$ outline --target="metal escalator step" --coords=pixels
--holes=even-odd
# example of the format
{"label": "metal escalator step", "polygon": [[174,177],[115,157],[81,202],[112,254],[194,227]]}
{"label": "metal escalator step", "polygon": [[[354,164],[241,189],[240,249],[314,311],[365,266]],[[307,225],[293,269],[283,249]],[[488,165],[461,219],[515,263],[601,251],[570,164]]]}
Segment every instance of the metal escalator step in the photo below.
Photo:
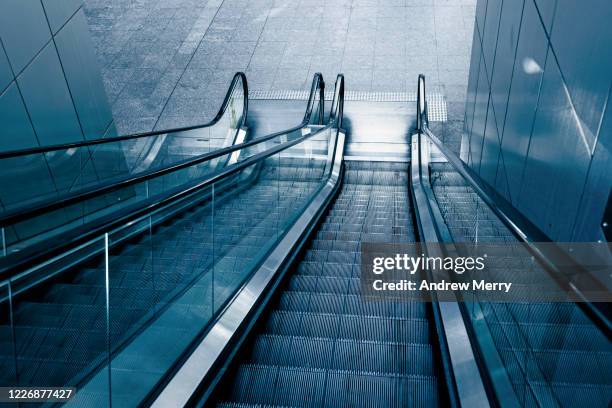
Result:
{"label": "metal escalator step", "polygon": [[276,382],[278,375],[278,367],[251,365],[241,365],[238,369],[229,392],[230,400],[242,403],[263,404],[272,404],[274,395],[272,388]]}
{"label": "metal escalator step", "polygon": [[426,305],[422,302],[395,302],[383,301],[372,299],[368,299],[362,296],[347,295],[343,312],[344,314],[377,317],[408,318],[426,318]]}
{"label": "metal escalator step", "polygon": [[343,316],[341,322],[338,334],[340,338],[369,341],[381,341],[403,343],[407,344],[412,343],[429,344],[431,340],[428,320],[424,319],[398,319],[377,317]]}
{"label": "metal escalator step", "polygon": [[434,374],[433,352],[430,345],[420,344],[402,344],[351,340],[269,335],[260,335],[255,339],[250,359],[251,363],[292,367],[301,367],[399,374],[404,375],[416,374],[429,376]]}
{"label": "metal escalator step", "polygon": [[372,317],[316,313],[304,313],[275,310],[271,314],[264,329],[265,334],[326,338],[340,338],[352,340],[374,341],[403,343],[407,344],[412,343],[429,344],[431,340],[429,325],[427,319],[411,319]]}
{"label": "metal escalator step", "polygon": [[360,407],[438,407],[438,385],[435,377],[423,377],[419,376],[403,377],[392,377],[371,373],[358,373],[338,371],[330,371],[328,375],[324,405],[331,407],[339,407],[343,406]]}
{"label": "metal escalator step", "polygon": [[271,335],[260,335],[255,339],[251,353],[250,362],[256,364],[271,365],[287,367],[331,368],[329,365],[333,358],[334,343],[326,339]]}
{"label": "metal escalator step", "polygon": [[334,277],[358,277],[360,272],[359,265],[353,265],[346,263],[327,262],[322,264],[321,272],[321,276]]}
{"label": "metal escalator step", "polygon": [[257,404],[257,406],[321,406],[323,394],[325,387],[325,370],[281,368],[276,366],[254,365],[241,365],[238,370],[233,388],[229,396],[232,401],[243,403]]}
{"label": "metal escalator step", "polygon": [[353,279],[337,277],[309,276],[296,275],[291,277],[288,286],[288,290],[292,291],[311,292],[326,293],[349,294],[359,294],[360,290],[359,283],[359,279]]}
{"label": "metal escalator step", "polygon": [[427,317],[426,312],[426,305],[422,302],[392,302],[367,299],[360,295],[350,295],[324,294],[304,292],[284,292],[281,296],[278,307],[281,310],[300,312],[329,313],[376,317],[419,319],[423,319]]}
{"label": "metal escalator step", "polygon": [[216,407],[221,408],[287,408],[283,406],[282,406],[267,404],[252,404],[248,403],[230,402],[221,402],[217,404],[216,403]]}
{"label": "metal escalator step", "polygon": [[260,407],[317,407],[321,406],[334,407],[340,406],[365,407],[432,407],[439,406],[438,395],[438,385],[435,377],[382,375],[377,373],[360,373],[335,370],[326,370],[246,364],[240,366],[232,389],[227,398],[218,406],[229,407],[255,406]]}
{"label": "metal escalator step", "polygon": [[321,370],[309,370],[300,367],[300,369],[287,369],[279,370],[279,374],[276,385],[274,395],[274,403],[278,405],[289,406],[320,406],[323,401],[325,387],[326,373]]}
{"label": "metal escalator step", "polygon": [[304,313],[276,310],[271,313],[264,329],[265,334],[311,337],[327,337],[332,338],[337,335],[340,316],[332,314],[308,313]]}
{"label": "metal escalator step", "polygon": [[358,258],[358,252],[346,252],[342,251],[332,250],[310,249],[305,253],[304,259],[308,261],[338,263],[353,264],[357,262]]}

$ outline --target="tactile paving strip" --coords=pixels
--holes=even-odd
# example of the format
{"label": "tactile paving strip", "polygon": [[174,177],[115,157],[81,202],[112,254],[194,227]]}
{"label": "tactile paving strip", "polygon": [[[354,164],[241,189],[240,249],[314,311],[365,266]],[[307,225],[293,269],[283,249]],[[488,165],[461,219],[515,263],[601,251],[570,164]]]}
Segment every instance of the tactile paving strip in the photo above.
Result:
{"label": "tactile paving strip", "polygon": [[[385,102],[416,102],[416,92],[377,92],[355,91],[345,91],[345,101]],[[251,90],[249,93],[249,98],[255,100],[307,100],[309,96],[309,91],[301,90],[275,90],[271,91],[257,90]],[[430,121],[439,122],[447,121],[447,105],[443,94],[435,92],[428,94],[427,98],[428,102],[428,113]],[[328,89],[325,93],[325,99],[329,101],[333,100],[333,89]]]}

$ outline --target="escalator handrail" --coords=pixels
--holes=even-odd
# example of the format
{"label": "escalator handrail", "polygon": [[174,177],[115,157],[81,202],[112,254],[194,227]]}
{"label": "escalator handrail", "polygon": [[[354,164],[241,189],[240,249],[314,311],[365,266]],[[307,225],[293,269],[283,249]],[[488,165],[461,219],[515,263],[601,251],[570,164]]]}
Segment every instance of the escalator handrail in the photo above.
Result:
{"label": "escalator handrail", "polygon": [[169,166],[145,171],[129,177],[121,176],[107,180],[105,183],[96,185],[74,192],[69,193],[59,197],[55,197],[11,210],[2,213],[0,217],[0,227],[6,227],[14,224],[45,213],[63,208],[70,205],[105,194],[170,173],[246,148],[298,130],[309,124],[313,109],[316,92],[320,93],[324,86],[324,82],[321,73],[316,73],[313,78],[313,84],[303,121],[298,126],[235,145],[223,148],[197,156],[177,162]]}
{"label": "escalator handrail", "polygon": [[[95,225],[84,225],[71,237],[66,236],[59,240],[53,240],[50,246],[46,241],[26,251],[5,257],[0,259],[0,283],[11,279],[29,268],[68,251],[72,248],[100,238],[105,234],[129,223],[133,224],[140,218],[156,210],[171,204],[198,191],[202,190],[236,173],[241,170],[287,149],[330,129],[339,129],[338,113],[343,111],[343,100],[333,102],[338,112],[332,112],[329,122],[321,128],[252,156],[244,160],[218,170],[203,180],[186,188],[178,187],[169,194],[161,198],[150,198],[148,203],[135,210],[130,208],[121,210],[90,223]],[[344,98],[344,83],[343,76],[339,75],[335,86],[343,90],[334,94]],[[237,150],[238,144],[231,151]]]}
{"label": "escalator handrail", "polygon": [[233,94],[239,83],[242,85],[243,93],[243,113],[237,129],[242,128],[246,122],[248,111],[248,85],[246,75],[242,72],[237,72],[233,78],[219,110],[216,115],[212,120],[205,124],[169,129],[104,138],[47,146],[30,148],[0,152],[0,160],[35,154],[46,153],[61,150],[65,150],[90,146],[143,138],[192,130],[205,128],[213,126],[221,120],[225,113],[230,103]]}
{"label": "escalator handrail", "polygon": [[323,126],[324,118],[324,100],[325,84],[321,73],[318,72],[314,74],[308,101],[307,104],[307,108],[303,119],[302,124],[310,123],[315,101],[318,93],[319,101],[318,124]]}
{"label": "escalator handrail", "polygon": [[[417,130],[420,134],[425,135],[459,174],[521,243],[525,243],[530,251],[549,274],[564,287],[566,286],[582,301],[577,303],[581,308],[604,333],[608,338],[612,338],[612,323],[600,310],[587,299],[575,285],[560,281],[560,274],[555,262],[551,261],[546,254],[532,244],[538,242],[553,243],[553,240],[513,207],[507,200],[489,186],[453,152],[446,146],[430,131],[428,126],[427,105],[425,90],[425,76],[420,74],[418,80],[417,107]],[[567,256],[568,265],[575,265],[578,271],[583,268]]]}

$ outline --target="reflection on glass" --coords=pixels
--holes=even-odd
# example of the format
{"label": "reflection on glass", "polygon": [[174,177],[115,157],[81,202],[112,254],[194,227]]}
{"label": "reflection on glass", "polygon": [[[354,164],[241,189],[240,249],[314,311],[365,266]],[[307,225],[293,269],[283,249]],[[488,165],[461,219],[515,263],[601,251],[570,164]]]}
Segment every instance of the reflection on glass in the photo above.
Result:
{"label": "reflection on glass", "polygon": [[[15,210],[50,200],[54,200],[101,186],[107,182],[117,182],[133,176],[145,174],[194,159],[219,148],[234,145],[239,135],[244,141],[244,132],[241,128],[245,117],[244,106],[245,94],[242,81],[236,80],[229,97],[225,112],[209,125],[202,127],[83,146],[0,159],[0,193],[1,211]],[[230,156],[226,155],[184,168],[138,184],[134,184],[61,209],[46,213],[15,224],[6,225],[5,244],[8,253],[21,251],[25,248],[90,221],[107,215],[111,212],[162,194],[169,195],[177,188],[199,180],[228,164]],[[24,182],[15,183],[18,178]]]}
{"label": "reflection on glass", "polygon": [[[494,361],[499,361],[516,399],[520,406],[539,406],[543,401],[554,406],[608,406],[611,395],[609,386],[612,382],[612,345],[604,334],[584,313],[576,303],[520,302],[508,303],[483,301],[476,296],[466,300],[467,315],[473,328],[485,360],[489,367],[497,366]],[[517,242],[514,236],[477,195],[448,164],[436,164],[431,167],[434,192],[444,219],[455,241],[489,243]],[[532,275],[545,276],[539,265],[527,251],[518,251],[510,257],[489,257],[487,263],[490,274],[506,282],[513,273],[540,270]],[[500,384],[494,384],[497,392],[503,389]],[[497,394],[502,400],[511,396]],[[496,381],[504,376],[498,375]]]}

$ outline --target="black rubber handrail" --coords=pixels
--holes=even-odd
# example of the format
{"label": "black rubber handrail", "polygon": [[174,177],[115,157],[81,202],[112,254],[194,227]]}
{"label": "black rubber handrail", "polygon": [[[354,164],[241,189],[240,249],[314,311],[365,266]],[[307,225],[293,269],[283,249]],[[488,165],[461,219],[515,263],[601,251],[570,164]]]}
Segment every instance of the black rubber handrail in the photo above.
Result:
{"label": "black rubber handrail", "polygon": [[[324,82],[321,73],[315,73],[306,110],[302,123],[293,128],[261,137],[239,144],[220,149],[174,163],[166,167],[144,171],[136,175],[126,177],[122,176],[110,179],[103,183],[58,197],[53,198],[4,212],[0,217],[0,227],[6,227],[76,203],[118,190],[139,183],[171,173],[243,149],[298,130],[309,124],[312,115],[316,94],[319,93],[321,105],[323,100],[323,92]],[[323,116],[323,111],[318,114]]]}
{"label": "black rubber handrail", "polygon": [[220,121],[228,107],[232,96],[239,82],[242,84],[243,92],[243,113],[239,124],[238,129],[242,127],[246,122],[248,111],[248,86],[246,77],[244,73],[239,72],[234,75],[220,109],[214,118],[209,122],[205,124],[141,133],[89,140],[85,141],[24,149],[10,151],[0,152],[0,160],[10,158],[70,149],[123,141],[160,135],[169,133],[173,133],[211,127]]}
{"label": "black rubber handrail", "polygon": [[[137,209],[127,208],[108,215],[83,226],[72,236],[64,235],[61,240],[53,240],[51,245],[44,243],[29,249],[25,252],[13,254],[0,259],[0,282],[8,280],[29,268],[68,251],[73,248],[99,238],[104,234],[129,223],[133,222],[155,210],[171,204],[234,174],[241,170],[302,142],[331,128],[340,128],[344,102],[344,77],[339,74],[336,84],[335,96],[332,105],[337,110],[331,112],[328,124],[322,128],[257,154],[237,163],[221,169],[200,182],[185,189],[175,189],[171,194],[159,199],[149,199],[147,204],[139,205]],[[323,82],[322,75],[317,73],[312,81]],[[335,101],[336,96],[343,99]],[[314,102],[314,98],[310,98],[310,102]],[[309,114],[304,119],[310,119]],[[283,134],[289,131],[277,133]],[[294,130],[301,128],[297,126]],[[239,150],[235,148],[231,151]]]}
{"label": "black rubber handrail", "polygon": [[[522,214],[494,189],[489,186],[453,152],[446,146],[430,131],[428,126],[427,105],[425,89],[425,76],[420,74],[418,78],[417,107],[417,131],[428,138],[438,149],[452,166],[519,241],[526,244],[530,251],[549,274],[564,287],[573,292],[576,297],[582,301],[576,303],[604,333],[608,338],[612,338],[612,325],[607,316],[592,303],[571,283],[561,281],[557,266],[542,250],[533,247],[532,243],[553,243],[553,240]],[[568,265],[575,265],[578,271],[584,269],[567,256]]]}

